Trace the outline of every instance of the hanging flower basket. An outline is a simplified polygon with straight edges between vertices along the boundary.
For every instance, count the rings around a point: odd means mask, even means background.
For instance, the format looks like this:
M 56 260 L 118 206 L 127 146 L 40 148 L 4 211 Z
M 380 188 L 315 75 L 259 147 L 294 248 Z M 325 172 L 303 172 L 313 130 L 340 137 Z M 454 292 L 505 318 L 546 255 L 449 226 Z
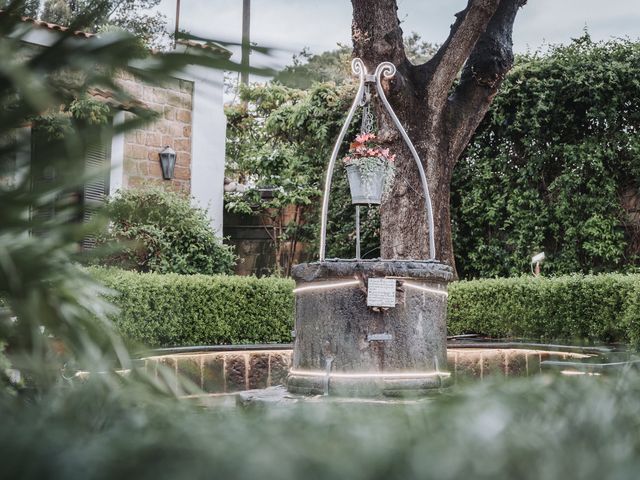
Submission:
M 369 158 L 371 164 L 365 169 L 362 165 L 352 164 L 346 166 L 351 195 L 353 204 L 358 205 L 379 205 L 382 200 L 383 190 L 387 175 L 385 167 L 377 158 Z
M 375 135 L 371 133 L 359 134 L 350 147 L 348 155 L 343 158 L 347 173 L 353 205 L 380 205 L 383 195 L 390 189 L 395 171 L 394 161 L 396 155 L 390 155 L 389 150 L 383 148 L 377 143 Z

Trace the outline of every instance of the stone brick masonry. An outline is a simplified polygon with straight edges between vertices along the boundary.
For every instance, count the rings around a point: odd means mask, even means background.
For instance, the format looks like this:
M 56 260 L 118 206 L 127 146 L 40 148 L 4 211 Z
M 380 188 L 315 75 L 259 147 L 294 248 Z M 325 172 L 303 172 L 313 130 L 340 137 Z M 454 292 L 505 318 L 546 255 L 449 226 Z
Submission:
M 169 371 L 187 378 L 206 393 L 230 393 L 244 390 L 262 388 L 285 384 L 291 361 L 292 350 L 259 350 L 235 352 L 180 354 L 151 357 L 145 359 L 145 367 L 149 373 L 158 375 L 158 365 L 164 365 Z M 563 360 L 584 358 L 590 356 L 584 354 L 523 349 L 495 349 L 449 348 L 447 352 L 448 360 L 448 370 L 452 373 L 455 383 L 471 379 L 483 379 L 492 376 L 527 376 L 541 372 L 540 363 L 545 360 Z M 177 391 L 177 376 L 169 386 Z
M 162 86 L 152 86 L 145 84 L 126 74 L 120 74 L 119 82 L 125 90 L 157 113 L 159 118 L 154 122 L 137 129 L 128 131 L 124 137 L 123 187 L 127 188 L 139 186 L 147 183 L 168 184 L 174 189 L 189 194 L 191 189 L 192 122 L 193 100 L 193 82 L 177 79 Z M 177 154 L 174 178 L 170 181 L 163 181 L 158 154 L 167 145 L 173 148 Z M 134 115 L 127 113 L 128 119 Z

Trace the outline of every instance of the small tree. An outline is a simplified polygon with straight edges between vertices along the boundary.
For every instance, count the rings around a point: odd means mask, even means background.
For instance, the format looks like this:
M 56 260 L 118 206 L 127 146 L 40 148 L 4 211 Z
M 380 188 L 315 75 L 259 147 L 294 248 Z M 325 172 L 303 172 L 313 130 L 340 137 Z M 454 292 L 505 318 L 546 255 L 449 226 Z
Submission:
M 231 247 L 222 244 L 215 234 L 204 209 L 193 207 L 187 197 L 158 187 L 146 187 L 139 189 L 133 189 L 120 192 L 108 202 L 106 209 L 111 223 L 107 233 L 100 238 L 99 243 L 107 247 L 118 248 L 117 252 L 102 256 L 98 262 L 102 264 L 145 272 L 193 274 L 232 274 L 236 262 L 236 258 Z

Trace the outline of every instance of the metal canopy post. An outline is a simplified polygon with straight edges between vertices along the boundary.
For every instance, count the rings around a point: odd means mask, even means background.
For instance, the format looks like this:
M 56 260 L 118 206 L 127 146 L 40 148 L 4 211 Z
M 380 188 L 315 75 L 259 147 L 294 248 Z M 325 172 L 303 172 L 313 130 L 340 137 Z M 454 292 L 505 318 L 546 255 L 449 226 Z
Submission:
M 397 69 L 391 62 L 383 62 L 378 65 L 373 75 L 368 74 L 362 59 L 356 58 L 352 62 L 352 71 L 359 76 L 359 85 L 356 95 L 334 146 L 326 174 L 321 216 L 321 232 L 319 258 L 320 262 L 325 262 L 327 223 L 330 189 L 337 156 L 347 130 L 353 118 L 357 107 L 365 103 L 365 84 L 375 83 L 377 93 L 395 125 L 409 149 L 415 161 L 420 175 L 426 208 L 426 221 L 428 226 L 429 260 L 435 260 L 434 222 L 431 201 L 425 172 L 420 159 L 414 146 L 385 96 L 381 83 L 381 77 L 389 78 L 395 75 Z M 356 257 L 360 260 L 360 240 L 359 209 L 357 205 L 356 210 Z
M 360 206 L 356 205 L 355 221 L 356 231 L 356 259 L 359 260 L 361 259 L 361 253 L 360 226 Z

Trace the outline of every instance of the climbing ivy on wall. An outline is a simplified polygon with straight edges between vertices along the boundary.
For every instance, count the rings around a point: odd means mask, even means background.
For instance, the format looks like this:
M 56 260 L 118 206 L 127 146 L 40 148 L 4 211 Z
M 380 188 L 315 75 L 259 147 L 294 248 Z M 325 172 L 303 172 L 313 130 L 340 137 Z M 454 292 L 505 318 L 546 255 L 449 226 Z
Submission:
M 633 217 L 633 210 L 640 209 L 638 190 L 640 179 L 640 44 L 625 39 L 595 44 L 586 33 L 568 45 L 553 47 L 545 54 L 528 54 L 519 58 L 453 175 L 452 210 L 455 254 L 460 277 L 508 276 L 528 271 L 530 255 L 544 250 L 547 257 L 543 271 L 550 273 L 593 272 L 638 269 L 640 225 Z

